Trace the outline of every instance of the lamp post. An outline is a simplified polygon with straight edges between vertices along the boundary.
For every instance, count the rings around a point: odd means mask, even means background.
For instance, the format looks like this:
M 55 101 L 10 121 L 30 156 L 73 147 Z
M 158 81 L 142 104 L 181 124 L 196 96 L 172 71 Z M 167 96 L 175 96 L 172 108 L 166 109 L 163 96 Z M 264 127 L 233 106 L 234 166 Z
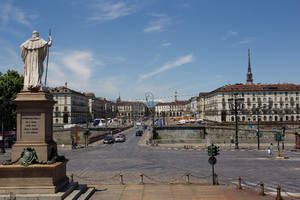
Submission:
M 2 143 L 0 151 L 0 153 L 5 153 L 5 149 L 4 145 L 5 147 L 4 132 L 4 115 L 5 111 L 4 113 L 5 107 L 5 101 L 6 101 L 4 93 L 2 95 L 2 119 L 1 117 L 2 123 L 2 139 L 1 143 Z
M 238 142 L 238 110 L 239 110 L 243 107 L 241 106 L 244 100 L 243 98 L 237 98 L 238 94 L 236 92 L 234 95 L 234 98 L 228 99 L 229 104 L 232 110 L 234 110 L 235 118 L 235 138 L 236 136 L 235 143 L 235 149 L 239 149 Z
M 260 139 L 259 126 L 260 119 L 259 112 L 259 108 L 261 107 L 258 107 L 257 110 L 257 134 L 258 146 L 258 150 L 260 150 L 260 140 L 259 137 Z
M 155 131 L 154 128 L 155 130 L 154 123 L 155 112 L 154 105 L 154 95 L 150 92 L 146 92 L 145 94 L 146 100 L 148 103 L 148 99 L 151 98 L 152 102 L 152 106 L 151 104 L 152 110 L 152 139 L 154 139 L 154 135 Z
M 0 151 L 0 153 L 5 153 L 4 142 L 4 98 L 1 99 L 3 99 L 3 103 L 2 108 L 3 108 L 2 113 L 2 139 L 1 143 L 2 143 Z
M 87 141 L 89 133 L 88 122 L 88 111 L 86 114 L 86 130 L 84 131 L 85 141 L 85 146 L 88 146 L 88 141 Z

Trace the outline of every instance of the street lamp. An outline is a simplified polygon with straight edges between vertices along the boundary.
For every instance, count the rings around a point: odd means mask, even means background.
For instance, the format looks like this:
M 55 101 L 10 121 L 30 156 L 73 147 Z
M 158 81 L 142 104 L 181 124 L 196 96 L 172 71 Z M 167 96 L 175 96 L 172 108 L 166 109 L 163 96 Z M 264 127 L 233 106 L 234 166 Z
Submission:
M 84 131 L 85 141 L 85 146 L 88 146 L 88 141 L 87 141 L 89 133 L 88 122 L 88 111 L 86 114 L 86 130 Z
M 0 153 L 5 153 L 5 149 L 4 145 L 5 147 L 4 128 L 4 121 L 5 105 L 6 101 L 10 101 L 6 99 L 5 100 L 5 95 L 3 92 L 2 97 L 2 119 L 1 117 L 2 123 L 2 139 L 1 143 L 2 143 L 0 151 Z
M 146 92 L 145 95 L 147 103 L 149 98 L 152 100 L 152 106 L 151 104 L 152 110 L 152 139 L 154 139 L 155 130 L 153 129 L 155 129 L 154 124 L 155 111 L 154 104 L 154 95 L 150 92 Z
M 2 95 L 2 101 L 3 99 L 2 106 L 2 143 L 0 151 L 0 153 L 5 153 L 4 142 L 4 95 Z
M 259 126 L 260 118 L 262 117 L 259 116 L 259 112 L 260 106 L 258 106 L 257 111 L 257 132 L 258 146 L 258 150 L 260 150 L 260 140 L 259 137 L 260 139 Z
M 242 108 L 242 104 L 244 101 L 244 99 L 243 98 L 239 98 L 237 97 L 238 95 L 236 92 L 234 95 L 234 98 L 228 99 L 229 105 L 232 110 L 234 110 L 235 118 L 235 133 L 236 137 L 235 144 L 235 149 L 239 149 L 238 142 L 238 110 L 241 110 Z

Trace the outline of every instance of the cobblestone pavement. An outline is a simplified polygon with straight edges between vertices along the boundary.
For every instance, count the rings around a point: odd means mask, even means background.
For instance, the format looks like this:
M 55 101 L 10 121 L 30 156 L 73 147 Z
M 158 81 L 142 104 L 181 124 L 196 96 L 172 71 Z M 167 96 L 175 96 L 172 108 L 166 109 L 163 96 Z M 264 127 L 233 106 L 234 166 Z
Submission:
M 146 134 L 143 138 L 134 136 L 136 129 L 131 129 L 125 132 L 127 138 L 127 142 L 104 145 L 100 141 L 86 148 L 80 148 L 73 150 L 68 146 L 63 147 L 59 146 L 58 151 L 59 155 L 63 155 L 70 160 L 67 165 L 67 175 L 74 174 L 74 181 L 94 185 L 120 184 L 120 173 L 122 174 L 124 183 L 128 185 L 137 185 L 140 181 L 140 173 L 144 174 L 144 181 L 146 185 L 150 184 L 169 185 L 185 183 L 185 174 L 189 172 L 192 185 L 197 184 L 212 183 L 211 166 L 208 162 L 208 157 L 204 149 L 192 150 L 187 150 L 173 149 L 169 146 L 148 147 L 144 145 L 146 140 Z M 223 150 L 222 147 L 215 166 L 215 171 L 218 175 L 219 183 L 233 186 L 236 185 L 238 176 L 242 178 L 242 187 L 256 191 L 260 190 L 258 184 L 261 181 L 265 183 L 265 189 L 267 194 L 276 195 L 276 189 L 277 185 L 282 186 L 282 195 L 297 197 L 300 193 L 298 185 L 300 181 L 299 170 L 300 172 L 300 156 L 299 152 L 292 152 L 288 149 L 282 152 L 282 155 L 289 157 L 289 159 L 276 159 L 276 152 L 272 155 L 268 155 L 266 150 L 250 150 L 241 143 L 240 150 Z M 0 155 L 0 161 L 6 160 L 10 158 L 10 148 L 5 155 Z

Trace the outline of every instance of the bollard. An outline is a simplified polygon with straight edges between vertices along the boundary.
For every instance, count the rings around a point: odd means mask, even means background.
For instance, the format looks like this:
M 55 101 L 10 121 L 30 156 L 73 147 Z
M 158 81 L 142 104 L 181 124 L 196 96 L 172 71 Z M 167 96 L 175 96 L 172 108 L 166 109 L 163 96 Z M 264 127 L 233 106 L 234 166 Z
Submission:
M 214 175 L 215 185 L 219 185 L 218 180 L 218 176 L 215 172 Z
M 238 177 L 238 182 L 237 189 L 242 189 L 241 183 L 241 179 L 242 178 Z
M 281 196 L 281 188 L 278 184 L 277 189 L 277 193 L 276 200 L 283 200 Z
M 259 195 L 264 196 L 265 196 L 264 189 L 264 183 L 262 182 L 258 183 L 260 184 L 260 190 Z
M 190 182 L 189 173 L 186 173 L 186 184 L 190 184 Z
M 144 184 L 143 181 L 143 174 L 140 174 L 140 184 Z
M 71 173 L 70 176 L 70 182 L 73 182 L 73 173 Z
M 123 185 L 124 185 L 123 178 L 123 174 L 120 174 L 120 184 Z

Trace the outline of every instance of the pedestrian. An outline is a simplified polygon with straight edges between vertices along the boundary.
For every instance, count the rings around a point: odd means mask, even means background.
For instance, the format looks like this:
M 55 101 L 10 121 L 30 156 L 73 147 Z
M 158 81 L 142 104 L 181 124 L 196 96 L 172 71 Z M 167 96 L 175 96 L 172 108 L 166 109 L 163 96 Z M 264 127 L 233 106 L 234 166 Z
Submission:
M 272 155 L 273 148 L 273 144 L 271 142 L 269 149 L 269 151 L 270 149 L 269 154 Z

